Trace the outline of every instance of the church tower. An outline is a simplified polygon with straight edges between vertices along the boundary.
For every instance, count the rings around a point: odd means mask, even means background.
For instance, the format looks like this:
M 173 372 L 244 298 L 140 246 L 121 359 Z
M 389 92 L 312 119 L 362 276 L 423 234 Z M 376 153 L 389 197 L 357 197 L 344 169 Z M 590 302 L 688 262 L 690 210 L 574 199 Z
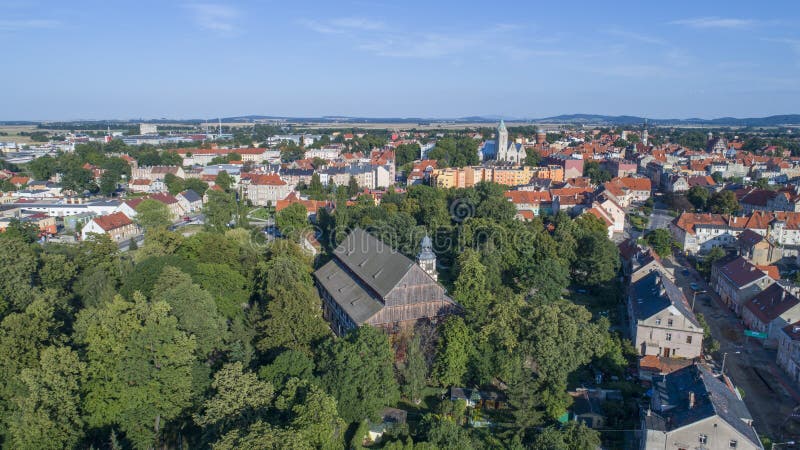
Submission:
M 501 119 L 500 123 L 497 130 L 497 159 L 502 161 L 507 159 L 508 143 L 508 132 L 505 125 L 503 120 Z
M 438 278 L 436 267 L 436 256 L 432 248 L 432 242 L 429 236 L 427 235 L 421 240 L 421 248 L 420 252 L 417 256 L 417 264 L 429 275 L 436 281 Z

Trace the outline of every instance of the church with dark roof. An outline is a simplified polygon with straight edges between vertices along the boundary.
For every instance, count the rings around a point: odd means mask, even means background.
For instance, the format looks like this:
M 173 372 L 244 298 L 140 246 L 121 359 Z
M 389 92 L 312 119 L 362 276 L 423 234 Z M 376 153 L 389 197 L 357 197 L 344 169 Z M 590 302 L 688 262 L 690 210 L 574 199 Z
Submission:
M 323 314 L 337 335 L 344 335 L 350 330 L 365 324 L 383 328 L 393 333 L 422 321 L 435 322 L 441 318 L 460 311 L 459 305 L 452 300 L 436 279 L 436 257 L 429 237 L 424 238 L 416 263 L 362 229 L 354 229 L 333 252 L 333 258 L 314 273 L 323 305 Z

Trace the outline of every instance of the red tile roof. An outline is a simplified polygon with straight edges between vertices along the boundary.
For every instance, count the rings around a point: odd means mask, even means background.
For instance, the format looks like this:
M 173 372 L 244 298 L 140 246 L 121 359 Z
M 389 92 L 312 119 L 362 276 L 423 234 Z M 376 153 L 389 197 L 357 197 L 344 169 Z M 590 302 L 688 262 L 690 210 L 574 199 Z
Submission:
M 251 184 L 256 185 L 265 185 L 282 186 L 288 184 L 281 179 L 279 175 L 275 174 L 243 174 L 242 177 L 244 179 L 249 179 Z
M 507 191 L 502 194 L 514 204 L 536 204 L 544 202 L 551 202 L 552 198 L 549 192 L 545 191 Z
M 133 223 L 131 219 L 122 212 L 117 212 L 111 214 L 94 218 L 94 222 L 98 224 L 103 230 L 107 232 L 124 226 L 130 225 Z

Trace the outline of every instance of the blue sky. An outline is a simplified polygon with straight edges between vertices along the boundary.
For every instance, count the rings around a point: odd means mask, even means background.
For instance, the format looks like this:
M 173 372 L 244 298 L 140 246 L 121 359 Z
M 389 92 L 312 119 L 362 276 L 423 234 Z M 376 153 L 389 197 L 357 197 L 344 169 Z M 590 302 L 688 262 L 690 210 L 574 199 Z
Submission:
M 539 2 L 401 1 L 149 1 L 0 0 L 0 119 L 201 118 L 250 114 L 305 116 L 319 115 L 450 117 L 497 115 L 508 117 L 541 117 L 565 113 L 627 114 L 661 118 L 748 116 L 800 113 L 800 1 Z

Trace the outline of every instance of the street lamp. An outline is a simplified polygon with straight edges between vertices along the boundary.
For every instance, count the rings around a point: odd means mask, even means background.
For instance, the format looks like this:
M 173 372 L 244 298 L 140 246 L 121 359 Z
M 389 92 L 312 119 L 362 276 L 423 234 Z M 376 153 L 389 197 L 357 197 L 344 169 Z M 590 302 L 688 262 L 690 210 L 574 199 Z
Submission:
M 693 313 L 695 309 L 695 305 L 696 297 L 698 293 L 706 293 L 708 292 L 704 290 L 702 291 L 694 291 L 693 295 L 692 308 Z

